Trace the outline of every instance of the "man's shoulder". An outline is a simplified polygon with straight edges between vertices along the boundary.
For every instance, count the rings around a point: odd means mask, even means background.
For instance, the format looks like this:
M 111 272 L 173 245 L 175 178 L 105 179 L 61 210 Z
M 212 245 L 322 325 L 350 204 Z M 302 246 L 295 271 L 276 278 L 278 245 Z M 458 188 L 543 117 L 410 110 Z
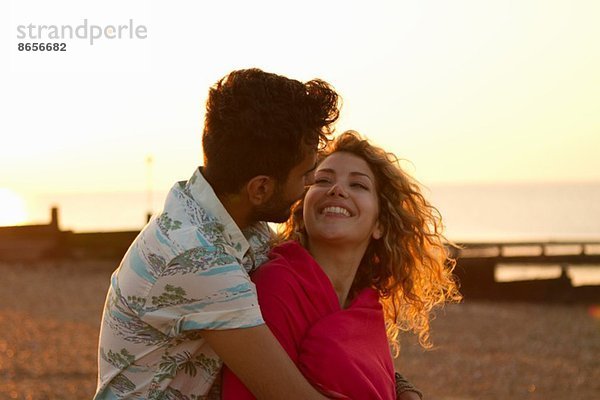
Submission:
M 244 233 L 247 235 L 268 236 L 270 238 L 274 237 L 274 232 L 266 221 L 259 221 L 255 223 L 244 229 Z
M 120 275 L 129 274 L 136 280 L 143 279 L 148 282 L 147 289 L 162 277 L 170 279 L 183 275 L 192 274 L 201 274 L 217 266 L 236 264 L 238 260 L 230 254 L 223 238 L 223 231 L 218 222 L 211 219 L 208 215 L 204 216 L 199 209 L 193 216 L 186 210 L 178 209 L 172 205 L 153 218 L 140 233 L 125 256 L 122 265 L 122 271 Z
M 146 228 L 146 235 L 155 235 L 160 239 L 159 243 L 172 248 L 178 253 L 198 247 L 204 247 L 210 250 L 219 251 L 219 245 L 225 241 L 224 235 L 225 227 L 217 218 L 213 216 L 185 190 L 185 186 L 181 182 L 171 190 L 167 198 L 163 211 L 150 222 Z
M 252 248 L 264 248 L 270 250 L 274 242 L 276 236 L 274 232 L 271 228 L 268 223 L 260 221 L 244 229 L 243 233 Z

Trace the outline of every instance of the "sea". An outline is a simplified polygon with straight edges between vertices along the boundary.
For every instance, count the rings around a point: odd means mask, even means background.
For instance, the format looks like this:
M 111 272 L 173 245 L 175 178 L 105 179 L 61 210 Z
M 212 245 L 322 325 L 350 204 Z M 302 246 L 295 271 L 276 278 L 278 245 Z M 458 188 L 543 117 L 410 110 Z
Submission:
M 455 242 L 542 241 L 595 241 L 600 243 L 600 183 L 555 183 L 457 184 L 429 185 L 424 187 L 424 194 L 442 215 L 446 236 Z M 137 230 L 144 226 L 148 213 L 160 212 L 167 190 L 150 192 L 146 191 L 64 194 L 43 194 L 28 199 L 27 206 L 32 223 L 45 223 L 50 219 L 50 207 L 59 206 L 60 229 L 82 232 Z M 497 270 L 497 280 L 509 280 L 553 277 L 561 274 L 560 266 L 533 268 L 529 266 L 502 267 Z M 600 266 L 579 266 L 568 269 L 575 285 L 600 284 Z

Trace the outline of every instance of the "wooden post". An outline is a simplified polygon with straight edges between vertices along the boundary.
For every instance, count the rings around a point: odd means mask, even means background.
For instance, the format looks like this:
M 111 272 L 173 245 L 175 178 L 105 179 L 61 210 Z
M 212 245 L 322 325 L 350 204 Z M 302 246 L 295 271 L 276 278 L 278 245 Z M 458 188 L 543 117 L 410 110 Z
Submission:
M 51 208 L 51 218 L 50 225 L 54 230 L 58 231 L 60 230 L 59 225 L 58 207 L 55 206 Z

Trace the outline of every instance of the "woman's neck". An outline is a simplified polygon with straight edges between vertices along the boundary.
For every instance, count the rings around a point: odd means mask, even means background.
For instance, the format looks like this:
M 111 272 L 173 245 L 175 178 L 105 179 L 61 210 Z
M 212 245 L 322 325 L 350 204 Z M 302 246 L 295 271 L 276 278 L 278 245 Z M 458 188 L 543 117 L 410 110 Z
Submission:
M 341 307 L 345 308 L 350 299 L 348 297 L 351 288 L 359 266 L 366 249 L 353 246 L 340 246 L 339 244 L 319 243 L 314 243 L 309 240 L 307 246 L 309 251 L 315 260 L 321 267 L 330 280 L 338 298 Z

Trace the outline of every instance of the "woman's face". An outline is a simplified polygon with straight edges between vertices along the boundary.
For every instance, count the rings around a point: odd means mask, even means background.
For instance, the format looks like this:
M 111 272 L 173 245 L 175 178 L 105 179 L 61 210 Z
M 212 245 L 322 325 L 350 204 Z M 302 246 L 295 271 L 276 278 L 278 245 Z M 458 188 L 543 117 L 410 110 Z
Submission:
M 349 244 L 367 247 L 371 238 L 379 239 L 381 235 L 378 219 L 379 211 L 375 177 L 366 161 L 355 155 L 345 152 L 336 152 L 327 157 L 316 169 L 314 183 L 308 190 L 304 199 L 303 216 L 309 242 L 323 241 L 342 244 Z

